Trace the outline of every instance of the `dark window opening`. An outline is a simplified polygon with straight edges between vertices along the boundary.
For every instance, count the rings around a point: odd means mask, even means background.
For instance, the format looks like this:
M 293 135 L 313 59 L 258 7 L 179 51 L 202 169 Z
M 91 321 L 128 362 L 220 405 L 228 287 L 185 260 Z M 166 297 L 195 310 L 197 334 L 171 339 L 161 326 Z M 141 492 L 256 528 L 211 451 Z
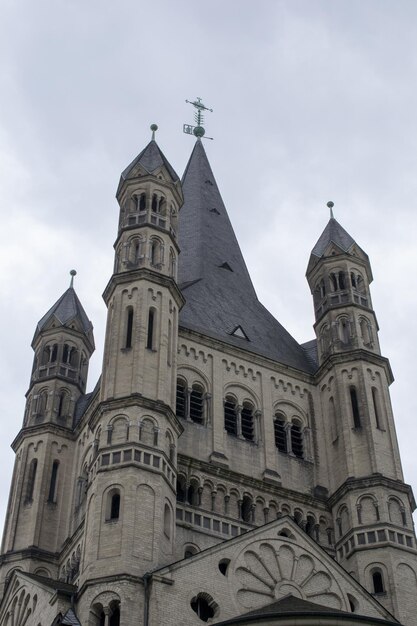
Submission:
M 378 401 L 378 393 L 376 389 L 372 387 L 372 395 L 375 418 L 375 421 L 377 429 L 382 429 L 381 424 L 379 412 Z
M 355 428 L 360 428 L 361 426 L 361 421 L 360 417 L 358 400 L 357 395 L 356 389 L 352 386 L 350 389 L 350 395 L 354 425 Z
M 128 307 L 127 312 L 126 333 L 125 348 L 131 348 L 132 346 L 133 324 L 133 309 L 132 307 Z
M 66 394 L 63 392 L 61 394 L 60 392 L 58 403 L 58 417 L 62 417 L 64 414 L 65 399 Z
M 186 386 L 184 382 L 178 379 L 176 390 L 176 414 L 178 417 L 185 418 L 186 416 L 186 392 L 187 394 Z
M 356 288 L 357 284 L 356 281 L 356 277 L 354 273 L 352 271 L 351 274 L 351 281 L 352 287 Z
M 146 210 L 146 197 L 145 193 L 143 193 L 140 195 L 139 204 L 139 211 L 143 211 Z
M 250 441 L 254 441 L 254 420 L 253 413 L 254 415 L 253 407 L 248 403 L 244 403 L 241 413 L 241 421 L 242 435 L 246 440 Z
M 152 308 L 151 310 L 150 308 L 148 318 L 147 340 L 147 346 L 146 344 L 147 349 L 153 349 L 153 342 L 154 328 L 155 316 L 155 312 Z
M 224 425 L 225 429 L 228 433 L 233 435 L 237 435 L 237 410 L 236 401 L 230 397 L 226 397 L 224 404 Z
M 299 424 L 293 423 L 291 426 L 291 443 L 292 451 L 295 456 L 299 458 L 303 458 L 303 440 L 301 427 Z
M 377 571 L 372 574 L 373 589 L 373 593 L 378 594 L 386 593 L 385 592 L 383 582 L 382 572 Z
M 285 421 L 281 419 L 275 419 L 274 423 L 274 427 L 275 445 L 280 452 L 287 453 L 288 451 L 287 440 L 287 436 L 285 428 Z
M 185 503 L 186 501 L 186 492 L 184 483 L 180 480 L 177 480 L 176 489 L 176 499 L 178 502 Z
M 226 576 L 230 562 L 230 559 L 223 559 L 219 562 L 218 566 L 219 570 L 223 576 Z
M 57 478 L 58 474 L 59 462 L 58 461 L 54 461 L 52 468 L 50 483 L 48 498 L 48 502 L 52 503 L 56 501 L 56 490 Z
M 153 193 L 152 199 L 152 203 L 151 208 L 152 212 L 156 213 L 158 209 L 158 200 L 156 195 L 154 194 Z
M 113 609 L 109 622 L 109 626 L 120 626 L 120 610 L 117 606 L 117 608 Z
M 345 281 L 345 273 L 341 271 L 339 273 L 338 279 L 339 277 L 339 287 L 342 291 L 343 290 L 346 288 Z
M 242 501 L 241 506 L 241 519 L 245 522 L 250 523 L 252 520 L 252 502 L 250 498 L 246 496 L 245 496 Z
M 206 622 L 214 616 L 214 609 L 210 605 L 206 598 L 198 596 L 191 601 L 191 607 L 192 609 L 202 621 Z
M 195 486 L 191 484 L 188 488 L 187 493 L 187 502 L 192 506 L 197 506 L 198 504 L 198 492 Z
M 190 396 L 190 418 L 193 422 L 201 424 L 203 423 L 203 411 L 204 407 L 203 400 L 203 389 L 198 385 L 193 385 L 193 387 Z
M 337 278 L 335 274 L 331 274 L 330 277 L 333 291 L 337 291 L 338 289 L 338 285 Z
M 110 515 L 110 519 L 113 520 L 119 519 L 120 509 L 120 494 L 116 493 L 112 496 L 111 500 Z
M 31 502 L 33 499 L 34 489 L 36 477 L 37 467 L 37 459 L 32 459 L 29 467 L 27 484 L 26 495 L 26 502 Z

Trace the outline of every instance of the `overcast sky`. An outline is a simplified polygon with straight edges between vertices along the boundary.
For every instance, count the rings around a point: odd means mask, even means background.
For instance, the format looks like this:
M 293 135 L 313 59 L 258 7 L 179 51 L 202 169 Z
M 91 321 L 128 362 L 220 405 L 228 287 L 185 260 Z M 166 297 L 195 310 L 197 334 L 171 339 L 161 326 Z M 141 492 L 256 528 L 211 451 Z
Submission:
M 310 251 L 328 221 L 327 200 L 335 201 L 334 215 L 370 256 L 374 277 L 372 296 L 380 327 L 381 352 L 390 359 L 396 380 L 391 389 L 406 481 L 417 487 L 416 445 L 417 429 L 416 373 L 417 173 L 417 3 L 413 0 L 259 0 L 161 1 L 125 0 L 2 0 L 0 11 L 0 184 L 1 244 L 0 248 L 1 326 L 0 376 L 2 405 L 0 417 L 0 525 L 5 510 L 14 456 L 9 445 L 20 429 L 33 355 L 30 345 L 37 322 L 69 285 L 69 269 L 77 269 L 76 290 L 94 326 L 97 349 L 91 363 L 88 388 L 92 389 L 100 372 L 106 311 L 101 295 L 112 271 L 118 209 L 114 196 L 121 171 L 150 140 L 149 124 L 158 123 L 157 143 L 181 176 L 195 141 L 181 131 L 183 123 L 193 123 L 193 110 L 184 100 L 199 96 L 215 111 L 206 115 L 206 150 L 260 299 L 300 343 L 313 338 L 313 308 L 305 273 Z

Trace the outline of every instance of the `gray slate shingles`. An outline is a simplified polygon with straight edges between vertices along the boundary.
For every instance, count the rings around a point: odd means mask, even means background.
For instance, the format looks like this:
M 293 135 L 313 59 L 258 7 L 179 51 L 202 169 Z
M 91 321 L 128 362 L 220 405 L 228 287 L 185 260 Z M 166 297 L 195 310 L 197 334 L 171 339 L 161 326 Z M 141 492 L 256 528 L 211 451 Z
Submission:
M 92 335 L 93 327 L 86 314 L 74 290 L 71 286 L 64 293 L 42 318 L 38 323 L 35 333 L 35 339 L 40 332 L 47 324 L 54 316 L 63 327 L 69 322 L 77 318 L 81 325 L 86 335 L 92 340 Z
M 313 372 L 316 367 L 303 349 L 258 300 L 235 235 L 201 141 L 197 140 L 182 180 L 185 203 L 180 211 L 179 242 L 181 251 L 179 259 L 179 282 L 187 302 L 180 314 L 180 325 L 264 356 L 306 372 Z M 230 335 L 237 326 L 241 326 L 250 341 Z M 225 262 L 233 271 L 224 266 Z
M 164 155 L 155 141 L 153 139 L 131 163 L 124 170 L 121 175 L 118 189 L 118 193 L 124 180 L 127 180 L 134 169 L 139 164 L 150 174 L 160 167 L 165 165 L 174 183 L 180 179 Z
M 331 217 L 327 225 L 319 238 L 312 251 L 311 254 L 319 258 L 323 256 L 329 244 L 332 242 L 345 252 L 348 252 L 356 242 L 351 236 L 337 221 L 334 217 Z

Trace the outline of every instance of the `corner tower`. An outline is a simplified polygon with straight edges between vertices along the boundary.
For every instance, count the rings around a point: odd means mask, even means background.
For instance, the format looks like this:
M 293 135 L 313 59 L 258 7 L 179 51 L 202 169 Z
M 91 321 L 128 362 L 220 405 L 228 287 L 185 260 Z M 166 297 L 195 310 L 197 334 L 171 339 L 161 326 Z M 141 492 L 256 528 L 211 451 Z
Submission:
M 16 457 L 2 546 L 3 562 L 19 560 L 27 561 L 27 571 L 32 572 L 46 567 L 49 572 L 57 571 L 57 554 L 66 538 L 67 524 L 62 522 L 70 517 L 69 499 L 65 495 L 71 487 L 72 462 L 74 451 L 73 424 L 76 404 L 81 395 L 85 393 L 89 359 L 94 350 L 93 328 L 74 290 L 72 277 L 71 285 L 38 323 L 32 343 L 35 353 L 22 428 L 12 444 Z
M 371 299 L 370 288 L 372 273 L 368 256 L 332 216 L 312 251 L 307 271 L 307 278 L 313 296 L 319 367 L 317 375 L 319 395 L 324 422 L 330 492 L 329 504 L 334 518 L 337 557 L 343 566 L 369 590 L 391 611 L 398 615 L 412 615 L 409 598 L 412 582 L 410 564 L 416 560 L 416 542 L 411 514 L 416 505 L 410 487 L 404 483 L 389 392 L 393 377 L 388 360 L 381 355 L 377 333 L 378 326 Z M 403 576 L 410 579 L 402 586 Z
M 104 564 L 108 575 L 127 576 L 140 576 L 157 565 L 169 562 L 173 555 L 175 534 L 176 470 L 177 439 L 182 429 L 175 415 L 178 315 L 184 301 L 176 281 L 179 248 L 177 242 L 178 213 L 183 201 L 181 185 L 178 177 L 153 138 L 146 147 L 122 173 L 116 196 L 120 206 L 119 225 L 115 248 L 114 272 L 104 292 L 108 313 L 102 375 L 98 405 L 89 422 L 95 438 L 95 460 L 88 492 L 85 569 L 81 580 L 101 576 Z

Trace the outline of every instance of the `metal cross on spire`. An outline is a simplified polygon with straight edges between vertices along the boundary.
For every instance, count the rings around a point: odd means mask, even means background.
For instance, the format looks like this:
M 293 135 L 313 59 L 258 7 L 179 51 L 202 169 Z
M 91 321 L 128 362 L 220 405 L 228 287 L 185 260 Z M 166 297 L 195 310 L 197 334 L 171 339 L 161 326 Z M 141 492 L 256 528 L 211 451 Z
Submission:
M 192 134 L 198 138 L 202 138 L 205 134 L 205 130 L 203 126 L 204 120 L 204 111 L 214 112 L 213 110 L 205 106 L 200 98 L 198 97 L 193 101 L 186 100 L 186 102 L 192 104 L 195 109 L 195 113 L 194 111 L 196 127 L 188 124 L 183 124 L 183 132 L 187 134 Z M 214 138 L 208 137 L 204 137 L 207 139 L 212 139 Z

